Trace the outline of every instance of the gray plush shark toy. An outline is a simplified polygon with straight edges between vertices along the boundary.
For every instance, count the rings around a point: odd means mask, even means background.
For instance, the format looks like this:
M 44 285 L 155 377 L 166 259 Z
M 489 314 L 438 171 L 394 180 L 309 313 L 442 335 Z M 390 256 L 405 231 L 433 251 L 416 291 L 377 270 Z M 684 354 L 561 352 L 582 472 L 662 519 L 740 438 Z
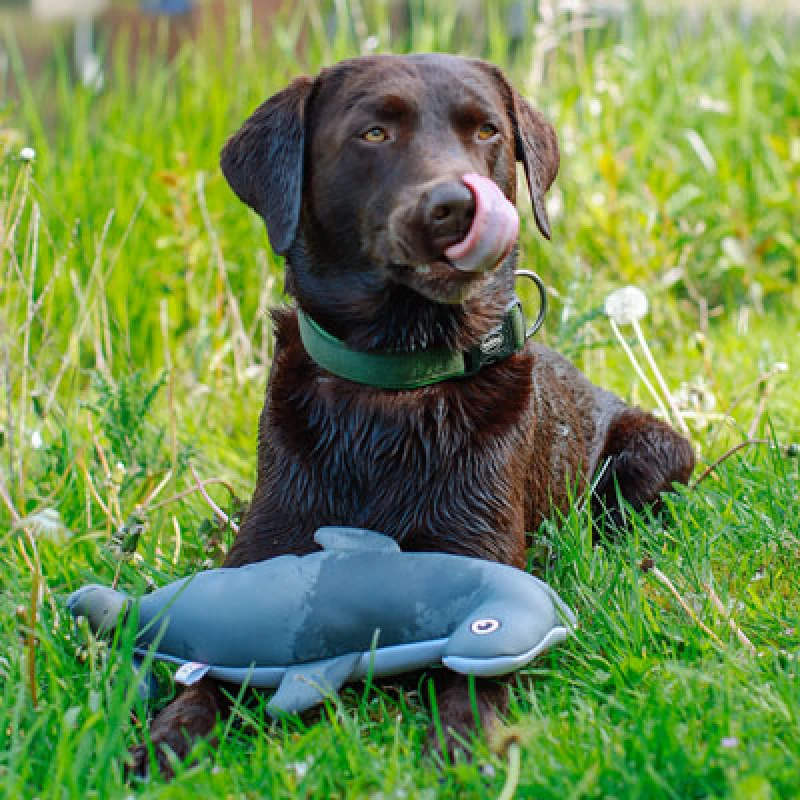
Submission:
M 108 632 L 130 612 L 138 613 L 137 652 L 182 665 L 176 678 L 188 684 L 207 674 L 220 680 L 277 689 L 268 706 L 272 714 L 306 711 L 348 682 L 370 675 L 381 677 L 439 664 L 466 675 L 493 676 L 508 673 L 529 663 L 546 649 L 564 640 L 575 624 L 575 615 L 549 586 L 525 572 L 492 562 L 447 554 L 402 552 L 395 541 L 384 535 L 358 528 L 319 528 L 314 539 L 324 550 L 300 557 L 289 555 L 234 569 L 212 569 L 175 582 L 135 601 L 108 587 L 89 585 L 72 594 L 67 603 L 74 616 L 85 616 L 94 632 Z

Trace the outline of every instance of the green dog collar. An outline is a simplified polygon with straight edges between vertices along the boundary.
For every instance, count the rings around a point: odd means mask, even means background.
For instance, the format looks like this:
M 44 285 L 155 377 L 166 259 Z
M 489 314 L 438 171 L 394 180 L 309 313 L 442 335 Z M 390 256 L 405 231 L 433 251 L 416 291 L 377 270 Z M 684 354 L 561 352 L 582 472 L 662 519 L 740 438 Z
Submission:
M 399 390 L 420 388 L 448 380 L 472 376 L 484 367 L 505 359 L 518 352 L 524 347 L 526 339 L 533 335 L 542 324 L 546 310 L 546 298 L 542 282 L 535 274 L 526 271 L 517 273 L 531 279 L 536 283 L 540 296 L 540 311 L 536 322 L 527 331 L 523 310 L 519 299 L 515 297 L 508 307 L 500 324 L 484 336 L 476 346 L 467 351 L 434 349 L 403 353 L 369 353 L 352 350 L 343 342 L 326 331 L 300 309 L 297 310 L 301 338 L 308 355 L 323 369 L 346 380 L 382 389 Z

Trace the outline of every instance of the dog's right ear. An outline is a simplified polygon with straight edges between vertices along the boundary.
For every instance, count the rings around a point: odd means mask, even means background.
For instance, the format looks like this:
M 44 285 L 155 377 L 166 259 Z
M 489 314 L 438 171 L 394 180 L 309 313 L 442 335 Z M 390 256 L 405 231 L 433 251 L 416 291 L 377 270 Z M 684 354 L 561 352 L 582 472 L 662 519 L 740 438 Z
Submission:
M 221 152 L 221 168 L 230 186 L 240 199 L 260 214 L 265 221 L 271 245 L 277 254 L 284 255 L 294 241 L 299 220 L 303 182 L 303 163 L 306 113 L 308 101 L 314 82 L 309 77 L 301 77 L 263 103 L 229 140 Z

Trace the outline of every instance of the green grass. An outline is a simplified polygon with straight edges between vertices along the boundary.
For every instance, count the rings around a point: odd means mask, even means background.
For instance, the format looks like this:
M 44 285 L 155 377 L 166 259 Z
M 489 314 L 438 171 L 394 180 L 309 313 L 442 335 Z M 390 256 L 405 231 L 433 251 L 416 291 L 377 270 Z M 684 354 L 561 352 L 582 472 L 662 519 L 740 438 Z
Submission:
M 181 766 L 174 784 L 124 785 L 121 769 L 126 748 L 143 736 L 129 672 L 130 634 L 112 651 L 72 626 L 61 604 L 65 594 L 87 580 L 112 581 L 134 592 L 220 560 L 231 539 L 196 493 L 170 500 L 193 486 L 190 464 L 201 478 L 226 481 L 208 490 L 225 510 L 234 513 L 253 487 L 256 426 L 272 349 L 266 307 L 283 301 L 280 263 L 269 251 L 262 224 L 235 201 L 216 168 L 219 146 L 251 109 L 295 74 L 359 52 L 372 34 L 381 50 L 438 49 L 482 55 L 505 67 L 515 83 L 551 116 L 562 138 L 563 164 L 553 209 L 554 243 L 538 240 L 529 211 L 523 211 L 523 264 L 537 268 L 552 289 L 552 311 L 541 337 L 573 358 L 594 380 L 649 408 L 654 406 L 600 312 L 607 292 L 631 282 L 647 290 L 651 310 L 642 327 L 669 386 L 693 386 L 683 406 L 703 465 L 751 434 L 787 445 L 800 423 L 793 370 L 800 356 L 800 235 L 800 55 L 786 22 L 757 16 L 746 29 L 721 14 L 689 24 L 683 15 L 634 15 L 575 35 L 564 16 L 509 55 L 502 6 L 486 2 L 480 22 L 467 29 L 445 3 L 416 3 L 410 31 L 392 31 L 386 4 L 339 4 L 338 33 L 327 40 L 325 14 L 287 15 L 269 42 L 240 43 L 234 14 L 220 40 L 200 42 L 167 67 L 156 57 L 130 76 L 124 49 L 118 51 L 101 95 L 69 84 L 65 55 L 58 52 L 45 75 L 30 83 L 10 40 L 19 98 L 0 108 L 0 480 L 9 498 L 0 507 L 0 793 L 10 797 L 496 797 L 504 787 L 510 755 L 503 740 L 476 741 L 473 761 L 438 766 L 424 751 L 427 714 L 418 692 L 353 688 L 314 725 L 269 726 L 260 703 L 241 705 L 232 723 L 221 727 L 219 747 L 198 746 L 195 766 Z M 520 675 L 507 731 L 522 751 L 517 797 L 796 797 L 800 792 L 800 702 L 797 691 L 798 594 L 794 580 L 800 547 L 797 459 L 762 445 L 733 458 L 696 489 L 675 496 L 662 520 L 636 517 L 630 535 L 599 549 L 591 546 L 590 519 L 578 513 L 543 526 L 531 557 L 535 568 L 577 609 L 582 625 L 577 637 Z M 123 559 L 114 545 L 136 512 L 147 521 L 135 558 Z M 704 585 L 711 584 L 762 655 L 753 657 L 711 602 Z M 648 556 L 719 641 L 693 622 L 655 573 L 638 569 Z M 30 166 L 16 157 L 24 144 L 38 151 Z

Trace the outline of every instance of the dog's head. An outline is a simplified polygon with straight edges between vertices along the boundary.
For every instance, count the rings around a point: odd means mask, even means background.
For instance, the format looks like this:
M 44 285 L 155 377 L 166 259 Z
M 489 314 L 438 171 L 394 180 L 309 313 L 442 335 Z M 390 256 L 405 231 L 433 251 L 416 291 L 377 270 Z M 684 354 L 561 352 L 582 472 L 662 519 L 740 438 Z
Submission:
M 508 204 L 516 201 L 516 161 L 523 163 L 537 226 L 545 237 L 550 233 L 543 195 L 556 177 L 559 161 L 557 141 L 551 125 L 512 88 L 498 68 L 481 61 L 438 54 L 379 56 L 348 60 L 323 71 L 314 79 L 302 77 L 264 103 L 223 148 L 221 164 L 225 175 L 237 195 L 264 218 L 273 250 L 288 257 L 287 285 L 302 307 L 339 335 L 350 336 L 359 322 L 374 327 L 373 317 L 412 305 L 416 309 L 448 307 L 449 312 L 428 311 L 428 317 L 459 317 L 458 310 L 474 311 L 479 296 L 487 319 L 502 309 L 512 290 L 516 215 Z M 368 335 L 359 344 L 378 347 L 380 336 Z

